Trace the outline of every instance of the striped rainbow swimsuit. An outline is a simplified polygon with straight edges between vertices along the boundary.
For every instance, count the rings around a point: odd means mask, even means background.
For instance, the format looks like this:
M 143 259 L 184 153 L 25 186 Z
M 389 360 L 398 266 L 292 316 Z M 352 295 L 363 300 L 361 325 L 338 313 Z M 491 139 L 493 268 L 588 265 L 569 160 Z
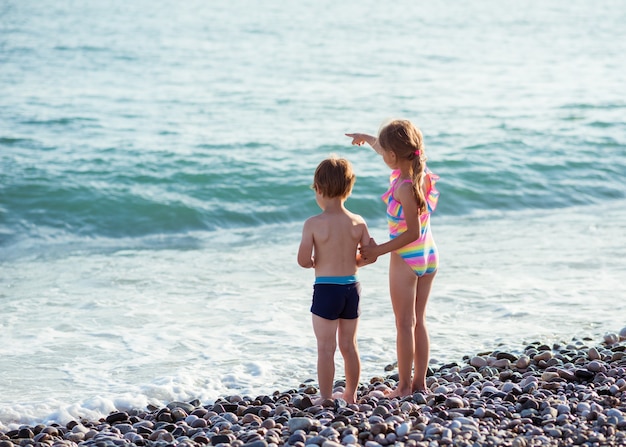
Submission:
M 438 267 L 439 255 L 432 234 L 430 226 L 430 214 L 435 210 L 440 192 L 434 186 L 439 177 L 426 168 L 425 175 L 429 179 L 430 186 L 426 192 L 427 212 L 420 215 L 421 229 L 420 237 L 413 242 L 395 251 L 405 260 L 418 276 L 435 272 Z M 387 216 L 390 236 L 391 240 L 406 231 L 407 227 L 401 203 L 394 199 L 393 193 L 400 183 L 400 170 L 393 170 L 390 179 L 390 189 L 381 197 L 387 205 Z M 411 183 L 410 178 L 403 181 Z

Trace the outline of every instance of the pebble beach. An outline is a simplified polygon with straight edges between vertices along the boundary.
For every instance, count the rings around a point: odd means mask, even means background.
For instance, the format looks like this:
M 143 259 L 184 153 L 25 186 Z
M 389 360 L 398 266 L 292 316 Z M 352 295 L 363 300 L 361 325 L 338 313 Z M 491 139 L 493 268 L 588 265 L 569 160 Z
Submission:
M 236 395 L 224 396 L 208 404 L 196 400 L 188 402 L 172 402 L 164 406 L 114 412 L 99 420 L 74 420 L 64 425 L 57 424 L 24 426 L 0 433 L 0 447 L 31 446 L 73 447 L 156 446 L 272 447 L 285 445 L 297 447 L 384 446 L 410 447 L 457 446 L 622 446 L 626 444 L 626 326 L 621 331 L 604 335 L 603 340 L 573 338 L 570 342 L 547 344 L 534 341 L 514 352 L 495 350 L 464 357 L 462 361 L 431 367 L 428 378 L 429 393 L 419 393 L 400 399 L 389 399 L 384 396 L 395 384 L 394 365 L 388 365 L 387 373 L 360 384 L 357 404 L 348 404 L 341 399 L 320 401 L 315 383 L 309 380 L 292 389 L 256 396 Z M 342 380 L 335 383 L 335 392 L 342 392 Z

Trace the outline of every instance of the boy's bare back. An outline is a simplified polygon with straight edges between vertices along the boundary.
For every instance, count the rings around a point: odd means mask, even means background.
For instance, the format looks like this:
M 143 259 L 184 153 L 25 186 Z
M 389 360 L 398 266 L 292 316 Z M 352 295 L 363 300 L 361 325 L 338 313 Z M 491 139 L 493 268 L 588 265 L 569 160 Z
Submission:
M 359 244 L 367 245 L 369 238 L 366 224 L 361 217 L 348 211 L 338 213 L 326 212 L 314 217 L 313 232 L 316 276 L 341 276 L 354 275 L 357 271 L 357 252 Z
M 360 261 L 360 256 L 357 252 L 359 245 L 367 245 L 370 239 L 366 223 L 362 217 L 350 212 L 342 206 L 338 209 L 327 209 L 320 214 L 310 218 L 304 223 L 301 251 L 311 253 L 308 248 L 313 249 L 315 276 L 347 276 L 356 274 L 358 267 L 362 265 Z M 301 266 L 303 260 L 299 257 L 299 261 Z
M 351 192 L 356 177 L 349 162 L 345 159 L 330 158 L 321 162 L 315 172 L 313 188 L 316 194 L 316 202 L 323 212 L 310 218 L 304 223 L 301 243 L 298 252 L 298 264 L 305 268 L 315 268 L 316 277 L 336 277 L 356 275 L 358 268 L 373 261 L 365 262 L 358 251 L 359 246 L 365 246 L 371 243 L 367 225 L 362 217 L 347 210 L 344 204 Z

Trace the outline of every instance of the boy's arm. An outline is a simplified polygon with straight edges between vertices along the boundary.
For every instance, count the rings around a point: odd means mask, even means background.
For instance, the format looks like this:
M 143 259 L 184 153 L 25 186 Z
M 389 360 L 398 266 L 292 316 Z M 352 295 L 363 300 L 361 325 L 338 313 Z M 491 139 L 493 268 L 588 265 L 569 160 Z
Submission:
M 377 137 L 372 136 L 367 134 L 357 133 L 344 134 L 353 139 L 352 142 L 353 145 L 357 145 L 359 146 L 366 142 L 375 150 L 378 154 L 383 155 L 384 149 L 379 145 Z
M 372 237 L 371 239 L 368 229 L 367 224 L 363 221 L 363 230 L 361 240 L 359 243 L 359 247 L 363 247 L 369 245 L 377 245 Z M 357 267 L 361 267 L 375 262 L 377 258 L 364 259 L 359 251 L 357 252 L 356 259 Z
M 313 254 L 313 246 L 314 248 L 313 240 L 312 225 L 309 219 L 304 223 L 301 241 L 298 252 L 297 259 L 299 265 L 304 268 L 313 268 L 315 265 Z

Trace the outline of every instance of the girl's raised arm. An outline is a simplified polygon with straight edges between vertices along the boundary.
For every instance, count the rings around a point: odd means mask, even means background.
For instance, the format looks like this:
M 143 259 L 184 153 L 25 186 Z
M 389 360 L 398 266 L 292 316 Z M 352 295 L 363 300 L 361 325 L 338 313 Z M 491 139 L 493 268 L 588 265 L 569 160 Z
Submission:
M 359 133 L 346 133 L 345 135 L 353 139 L 352 141 L 352 145 L 361 145 L 364 143 L 368 143 L 378 154 L 383 155 L 383 150 L 381 146 L 380 146 L 376 137 L 367 134 Z

